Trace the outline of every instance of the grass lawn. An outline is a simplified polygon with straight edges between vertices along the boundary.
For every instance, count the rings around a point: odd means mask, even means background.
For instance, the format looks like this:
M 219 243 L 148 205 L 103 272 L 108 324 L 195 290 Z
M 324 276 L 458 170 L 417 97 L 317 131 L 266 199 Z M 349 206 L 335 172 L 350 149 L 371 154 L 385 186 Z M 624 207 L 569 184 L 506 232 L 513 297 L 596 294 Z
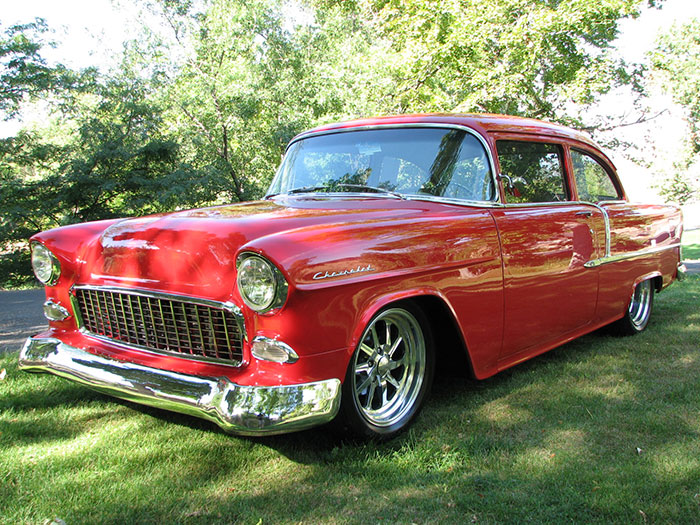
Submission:
M 0 359 L 7 376 L 0 383 L 0 523 L 38 523 L 57 518 L 73 523 L 433 523 L 700 523 L 700 276 L 692 276 L 657 295 L 653 320 L 645 334 L 621 339 L 596 332 L 481 383 L 456 376 L 438 375 L 433 394 L 413 429 L 386 445 L 346 442 L 321 429 L 291 435 L 258 439 L 227 436 L 207 422 L 118 401 L 52 376 L 18 372 L 15 353 Z
M 700 260 L 700 229 L 687 232 L 684 232 L 682 240 L 683 242 L 682 255 L 684 260 Z

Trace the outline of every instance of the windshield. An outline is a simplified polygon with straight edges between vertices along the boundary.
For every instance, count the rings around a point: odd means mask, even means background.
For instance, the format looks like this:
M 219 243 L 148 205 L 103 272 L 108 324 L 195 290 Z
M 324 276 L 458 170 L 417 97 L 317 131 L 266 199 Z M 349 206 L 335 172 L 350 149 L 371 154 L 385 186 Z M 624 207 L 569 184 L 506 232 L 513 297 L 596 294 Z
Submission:
M 284 193 L 321 192 L 387 193 L 403 196 L 429 196 L 479 201 L 495 200 L 496 194 L 489 162 L 483 146 L 477 138 L 463 130 L 440 128 L 418 127 L 414 128 L 390 128 L 352 131 L 313 136 L 297 141 L 290 146 L 267 195 Z

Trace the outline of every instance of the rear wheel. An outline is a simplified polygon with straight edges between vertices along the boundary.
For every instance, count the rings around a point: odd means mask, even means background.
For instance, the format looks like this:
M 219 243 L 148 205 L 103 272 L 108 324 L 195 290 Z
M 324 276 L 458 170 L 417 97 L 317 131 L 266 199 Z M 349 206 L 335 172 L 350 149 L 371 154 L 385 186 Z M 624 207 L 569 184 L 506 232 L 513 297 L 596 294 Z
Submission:
M 430 330 L 424 314 L 410 303 L 381 310 L 367 326 L 350 361 L 343 386 L 341 413 L 342 421 L 351 432 L 362 437 L 389 439 L 408 427 L 418 413 L 431 386 L 434 366 L 434 355 Z
M 646 328 L 650 319 L 653 307 L 654 291 L 653 281 L 651 279 L 640 282 L 635 288 L 627 309 L 623 318 L 616 322 L 613 326 L 620 335 L 633 335 L 642 331 Z

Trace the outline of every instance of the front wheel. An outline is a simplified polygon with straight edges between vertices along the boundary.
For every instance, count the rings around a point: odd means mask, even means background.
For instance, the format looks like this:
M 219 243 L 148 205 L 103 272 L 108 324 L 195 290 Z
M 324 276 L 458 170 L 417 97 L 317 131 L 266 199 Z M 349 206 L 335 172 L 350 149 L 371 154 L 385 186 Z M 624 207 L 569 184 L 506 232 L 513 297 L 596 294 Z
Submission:
M 633 335 L 642 331 L 646 328 L 650 319 L 653 307 L 654 291 L 653 281 L 649 279 L 639 283 L 635 288 L 626 311 L 624 317 L 615 323 L 614 327 L 619 335 Z
M 399 307 L 392 307 L 382 310 L 374 317 L 365 330 L 350 361 L 344 382 L 340 417 L 346 428 L 357 436 L 383 439 L 389 439 L 408 427 L 418 413 L 431 386 L 434 368 L 434 355 L 430 329 L 424 314 L 410 303 Z

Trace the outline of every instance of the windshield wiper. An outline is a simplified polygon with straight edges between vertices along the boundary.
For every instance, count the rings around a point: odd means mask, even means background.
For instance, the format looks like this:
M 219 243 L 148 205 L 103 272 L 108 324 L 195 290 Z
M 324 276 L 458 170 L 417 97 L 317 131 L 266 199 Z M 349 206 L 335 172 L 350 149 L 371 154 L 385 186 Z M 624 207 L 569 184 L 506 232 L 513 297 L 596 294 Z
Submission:
M 357 184 L 351 184 L 341 183 L 336 185 L 339 187 L 366 190 L 373 192 L 391 195 L 398 198 L 403 200 L 405 198 L 402 194 L 395 192 L 379 187 Z
M 286 192 L 287 194 L 304 193 L 309 193 L 323 190 L 327 191 L 329 189 L 325 186 L 307 186 L 305 187 L 301 187 L 292 189 Z
M 269 194 L 264 197 L 265 199 L 269 199 L 279 195 L 289 194 L 306 193 L 310 193 L 323 190 L 327 190 L 328 188 L 324 186 L 306 186 L 292 189 L 285 192 L 281 192 L 277 193 Z
M 320 191 L 331 192 L 336 188 L 347 188 L 361 190 L 390 195 L 403 200 L 405 198 L 402 194 L 381 188 L 367 185 L 355 184 L 338 183 L 330 186 L 306 186 L 292 189 L 281 193 L 284 194 L 289 194 L 312 193 Z M 265 198 L 268 199 L 281 194 L 279 193 L 266 195 Z

